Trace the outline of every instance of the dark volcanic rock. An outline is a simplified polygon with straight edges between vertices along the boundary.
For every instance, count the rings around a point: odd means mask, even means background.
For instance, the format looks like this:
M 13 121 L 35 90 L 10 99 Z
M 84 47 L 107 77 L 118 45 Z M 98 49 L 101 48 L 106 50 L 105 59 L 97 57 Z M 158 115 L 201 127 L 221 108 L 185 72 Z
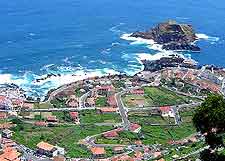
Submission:
M 185 60 L 185 59 L 175 55 L 174 56 L 168 57 L 163 57 L 158 60 L 151 61 L 147 60 L 144 60 L 142 61 L 144 65 L 144 71 L 149 71 L 153 72 L 169 67 L 178 67 L 178 66 L 180 67 L 193 68 L 193 69 L 197 67 L 197 64 L 194 63 L 190 61 Z
M 163 49 L 168 50 L 181 50 L 196 51 L 200 51 L 200 48 L 197 46 L 193 44 L 197 39 L 197 37 L 191 25 L 185 24 L 179 24 L 174 21 L 168 21 L 168 22 L 160 24 L 148 31 L 144 32 L 136 32 L 131 35 L 131 37 L 135 37 L 137 38 L 139 37 L 145 39 L 151 39 L 155 41 L 157 43 L 163 45 Z

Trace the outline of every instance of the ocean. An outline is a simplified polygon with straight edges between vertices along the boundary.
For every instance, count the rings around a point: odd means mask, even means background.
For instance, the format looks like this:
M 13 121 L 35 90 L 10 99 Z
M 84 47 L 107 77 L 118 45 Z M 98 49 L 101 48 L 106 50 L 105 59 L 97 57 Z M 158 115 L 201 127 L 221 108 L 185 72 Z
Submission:
M 138 1 L 134 0 L 54 0 L 24 0 L 16 1 L 0 0 L 0 18 L 1 22 L 0 39 L 0 84 L 9 83 L 13 83 L 19 86 L 25 90 L 27 95 L 35 97 L 44 97 L 49 90 L 77 80 L 92 76 L 100 76 L 110 74 L 114 74 L 125 73 L 129 75 L 133 75 L 143 69 L 140 58 L 157 59 L 164 55 L 172 54 L 162 50 L 159 47 L 151 42 L 138 39 L 129 40 L 127 34 L 140 30 L 146 30 L 161 22 L 173 19 L 181 23 L 191 23 L 201 39 L 197 43 L 203 50 L 199 53 L 183 52 L 182 55 L 193 59 L 200 64 L 213 64 L 225 67 L 225 55 L 224 51 L 225 45 L 225 1 L 200 0 L 196 1 L 190 0 L 159 0 L 155 1 L 145 0 Z M 45 78 L 48 74 L 60 74 L 60 76 L 49 78 L 39 82 L 34 81 L 37 79 Z

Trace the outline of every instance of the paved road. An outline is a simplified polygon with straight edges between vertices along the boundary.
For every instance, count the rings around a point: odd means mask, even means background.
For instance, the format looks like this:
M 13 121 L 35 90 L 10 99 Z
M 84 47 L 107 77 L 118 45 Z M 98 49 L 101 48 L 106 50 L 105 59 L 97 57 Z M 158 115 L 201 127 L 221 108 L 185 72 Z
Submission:
M 121 115 L 124 128 L 127 129 L 129 128 L 130 122 L 128 119 L 127 111 L 123 104 L 121 97 L 122 95 L 126 93 L 126 91 L 121 91 L 123 92 L 116 93 L 115 96 L 118 108 L 119 108 L 120 115 Z
M 28 112 L 47 112 L 62 111 L 77 111 L 88 110 L 92 110 L 96 108 L 93 107 L 88 107 L 84 108 L 56 108 L 42 109 L 26 109 L 21 111 Z
M 90 91 L 86 93 L 79 98 L 79 108 L 85 108 L 85 102 L 87 98 L 90 93 Z

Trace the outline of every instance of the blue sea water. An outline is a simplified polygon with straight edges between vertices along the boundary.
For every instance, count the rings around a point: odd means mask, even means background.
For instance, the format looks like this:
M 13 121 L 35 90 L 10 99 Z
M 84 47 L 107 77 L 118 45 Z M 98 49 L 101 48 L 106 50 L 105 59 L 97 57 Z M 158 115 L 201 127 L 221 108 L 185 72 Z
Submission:
M 87 73 L 86 75 L 98 75 L 110 73 L 112 74 L 120 72 L 132 75 L 144 68 L 138 59 L 138 53 L 145 53 L 151 55 L 160 53 L 161 51 L 154 50 L 145 43 L 134 43 L 121 39 L 122 34 L 131 33 L 138 30 L 146 30 L 160 22 L 170 19 L 174 19 L 182 23 L 189 23 L 193 25 L 197 33 L 202 33 L 205 38 L 197 42 L 202 49 L 201 53 L 182 53 L 186 56 L 189 56 L 201 64 L 213 64 L 221 66 L 225 66 L 225 54 L 224 50 L 225 44 L 225 1 L 200 0 L 196 1 L 190 0 L 159 0 L 155 1 L 145 0 L 72 0 L 24 0 L 16 1 L 0 0 L 0 18 L 1 22 L 0 35 L 0 83 L 14 83 L 26 90 L 28 95 L 39 96 L 44 96 L 49 89 L 58 87 L 60 85 L 71 82 L 70 74 L 75 74 L 81 77 Z M 34 80 L 44 76 L 49 73 L 61 74 L 65 77 L 50 79 L 40 83 L 35 83 Z

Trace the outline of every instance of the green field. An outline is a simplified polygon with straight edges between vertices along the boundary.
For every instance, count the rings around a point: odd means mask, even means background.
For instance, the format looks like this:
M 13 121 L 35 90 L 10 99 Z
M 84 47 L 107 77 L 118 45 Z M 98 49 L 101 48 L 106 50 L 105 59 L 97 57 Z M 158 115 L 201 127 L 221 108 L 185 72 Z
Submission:
M 34 103 L 34 108 L 37 109 L 43 109 L 54 108 L 52 107 L 54 106 L 49 103 Z
M 86 111 L 81 111 L 79 116 L 80 118 L 81 125 L 82 124 L 86 124 L 103 123 L 118 123 L 122 122 L 120 115 L 116 113 L 101 114 L 97 114 L 96 110 L 84 110 Z
M 119 134 L 119 137 L 114 139 L 109 139 L 105 138 L 102 136 L 97 137 L 95 143 L 102 144 L 120 144 L 125 145 L 134 144 L 135 141 L 139 140 L 138 134 L 127 131 L 125 131 L 117 133 Z
M 101 133 L 108 130 L 112 129 L 112 127 L 98 126 L 90 125 L 74 126 L 70 126 L 48 127 L 37 127 L 33 126 L 30 124 L 22 124 L 18 127 L 14 129 L 15 132 L 13 136 L 13 139 L 17 142 L 24 145 L 29 147 L 30 148 L 35 149 L 37 144 L 41 141 L 45 141 L 51 143 L 51 144 L 60 146 L 64 148 L 65 148 L 68 157 L 90 157 L 90 152 L 85 148 L 78 145 L 78 140 L 83 139 L 88 136 Z
M 162 125 L 175 124 L 175 122 L 174 118 L 164 117 L 159 116 L 161 115 L 155 115 L 139 114 L 132 114 L 130 115 L 129 116 L 129 120 L 132 122 L 141 123 L 145 122 L 145 124 L 158 124 Z
M 176 105 L 180 104 L 189 103 L 192 101 L 199 101 L 198 99 L 186 96 L 180 95 L 165 88 L 161 87 L 144 87 L 145 94 L 146 95 L 142 96 L 127 94 L 122 97 L 122 101 L 123 100 L 125 106 L 130 108 L 135 107 L 137 107 L 138 106 L 131 101 L 132 100 L 143 100 L 144 98 L 144 106 L 147 107 L 172 105 Z
M 146 98 L 150 106 L 157 106 L 174 105 L 186 103 L 189 103 L 189 98 L 188 98 L 185 96 L 179 95 L 174 92 L 168 90 L 162 87 L 144 87 L 145 94 L 145 98 Z
M 96 100 L 96 107 L 103 107 L 107 106 L 107 98 L 105 97 L 98 97 Z
M 192 112 L 187 112 L 181 113 L 182 119 L 183 121 L 181 125 L 177 126 L 163 126 L 169 122 L 170 121 L 165 119 L 163 119 L 159 116 L 150 116 L 148 117 L 144 116 L 140 116 L 132 115 L 134 116 L 129 116 L 129 120 L 132 122 L 136 122 L 142 126 L 141 133 L 140 135 L 134 134 L 135 133 L 126 132 L 119 135 L 119 138 L 113 139 L 107 139 L 103 137 L 98 137 L 97 139 L 97 143 L 118 144 L 130 144 L 134 142 L 136 140 L 141 139 L 143 143 L 147 145 L 152 144 L 162 144 L 166 146 L 168 146 L 168 141 L 173 140 L 180 140 L 190 136 L 191 135 L 195 133 L 196 133 L 196 129 L 194 127 L 192 123 Z M 152 126 L 151 127 L 150 122 L 161 123 L 162 123 L 162 126 Z

